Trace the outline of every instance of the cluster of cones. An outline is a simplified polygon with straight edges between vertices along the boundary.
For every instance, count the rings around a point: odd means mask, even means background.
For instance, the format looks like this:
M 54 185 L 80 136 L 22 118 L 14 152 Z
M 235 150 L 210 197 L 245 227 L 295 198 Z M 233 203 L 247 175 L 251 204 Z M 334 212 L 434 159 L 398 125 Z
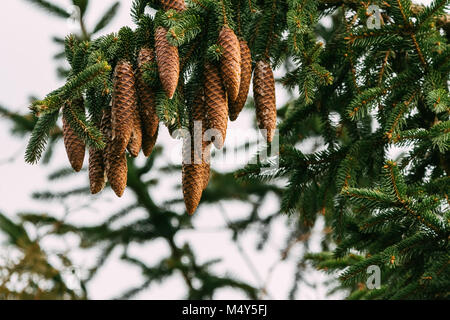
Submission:
M 189 214 L 193 214 L 198 206 L 204 190 L 207 186 L 210 174 L 210 167 L 209 163 L 211 142 L 219 149 L 223 147 L 226 136 L 228 120 L 235 121 L 246 104 L 252 77 L 252 56 L 246 41 L 242 39 L 238 39 L 234 32 L 228 26 L 224 26 L 219 34 L 218 43 L 222 51 L 219 66 L 207 61 L 204 67 L 204 81 L 203 88 L 199 91 L 192 107 L 192 122 L 201 122 L 203 131 L 199 133 L 191 129 L 191 140 L 186 143 L 183 154 L 183 191 L 186 207 Z M 255 64 L 253 83 L 257 122 L 259 128 L 265 130 L 267 141 L 271 143 L 275 134 L 277 117 L 274 76 L 270 63 L 266 61 L 259 61 Z M 209 135 L 212 139 L 206 139 L 205 132 L 212 129 L 217 133 Z
M 157 140 L 159 124 L 159 119 L 157 115 L 153 90 L 144 82 L 142 73 L 145 64 L 153 62 L 155 58 L 153 50 L 148 48 L 142 48 L 139 53 L 137 61 L 137 69 L 133 70 L 132 64 L 125 60 L 120 60 L 116 66 L 113 78 L 113 85 L 112 106 L 104 108 L 102 120 L 97 125 L 102 133 L 106 146 L 102 151 L 94 148 L 89 148 L 89 169 L 90 189 L 92 194 L 96 194 L 102 191 L 108 181 L 116 194 L 121 198 L 126 187 L 128 170 L 127 165 L 126 150 L 132 157 L 137 157 L 142 149 L 145 156 L 150 156 Z M 63 117 L 63 136 L 68 157 L 73 169 L 78 172 L 82 168 L 85 155 L 85 144 L 72 129 L 67 121 Z M 83 102 L 81 98 L 64 107 L 83 109 Z
M 142 148 L 145 155 L 149 156 L 157 140 L 159 120 L 156 113 L 154 92 L 145 84 L 142 75 L 142 69 L 145 64 L 150 63 L 156 59 L 161 84 L 168 98 L 173 98 L 178 85 L 180 68 L 178 48 L 170 44 L 167 38 L 167 29 L 161 26 L 155 30 L 155 52 L 149 48 L 142 48 L 139 53 L 136 71 L 128 60 L 120 60 L 116 65 L 113 82 L 114 86 L 112 107 L 104 110 L 103 118 L 99 126 L 104 136 L 107 147 L 103 150 L 89 150 L 89 172 L 91 191 L 95 194 L 103 189 L 108 179 L 117 196 L 122 196 L 127 183 L 127 169 L 126 150 L 136 158 Z M 206 62 L 204 66 L 204 83 L 197 93 L 193 103 L 189 138 L 185 139 L 183 149 L 182 182 L 183 193 L 187 211 L 192 215 L 196 210 L 210 177 L 210 152 L 212 143 L 219 149 L 223 147 L 226 136 L 228 118 L 233 121 L 237 119 L 246 102 L 252 78 L 252 59 L 250 50 L 245 40 L 238 38 L 226 24 L 220 31 L 218 44 L 222 51 L 220 63 Z M 253 86 L 258 126 L 267 132 L 267 142 L 271 142 L 275 132 L 277 115 L 275 97 L 275 83 L 272 68 L 268 61 L 261 60 L 255 63 Z M 83 163 L 85 146 L 68 125 L 64 124 L 64 138 L 68 155 L 74 169 L 80 171 Z M 174 9 L 179 12 L 186 10 L 184 0 L 160 0 L 164 10 Z M 212 129 L 215 133 L 210 139 L 205 139 L 205 132 Z M 200 122 L 202 130 L 195 132 L 194 122 Z

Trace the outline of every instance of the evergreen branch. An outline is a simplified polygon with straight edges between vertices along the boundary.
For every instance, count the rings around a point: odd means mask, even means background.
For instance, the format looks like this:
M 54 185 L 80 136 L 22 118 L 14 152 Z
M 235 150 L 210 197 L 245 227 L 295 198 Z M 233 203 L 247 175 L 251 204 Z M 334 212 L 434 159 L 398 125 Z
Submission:
M 417 14 L 417 22 L 415 26 L 417 30 L 421 29 L 427 22 L 433 19 L 437 19 L 439 22 L 446 23 L 450 22 L 450 18 L 448 14 L 444 14 L 445 10 L 448 6 L 448 0 L 438 0 L 433 2 L 431 6 L 426 7 L 422 5 L 412 4 L 410 9 Z M 437 16 L 441 16 L 440 18 Z
M 48 139 L 50 135 L 52 129 L 56 124 L 59 114 L 59 110 L 55 110 L 57 111 L 50 112 L 43 115 L 39 118 L 34 128 L 26 150 L 25 156 L 25 160 L 27 163 L 34 164 L 38 162 L 41 157 Z
M 391 49 L 389 49 L 388 51 L 387 49 L 385 56 L 383 60 L 383 63 L 378 76 L 378 85 L 381 86 L 383 79 L 383 78 L 386 68 L 389 57 L 391 53 Z
M 403 192 L 400 191 L 404 188 L 398 184 L 398 180 L 397 175 L 398 177 L 397 167 L 395 162 L 388 162 L 385 167 L 388 171 L 389 177 L 394 190 L 397 201 L 405 211 L 411 215 L 427 227 L 433 230 L 439 234 L 441 231 L 441 226 L 437 225 L 435 221 L 429 220 L 427 215 L 424 212 L 422 215 L 415 211 L 412 207 L 410 202 L 403 198 Z
M 75 100 L 70 104 L 66 105 L 63 109 L 63 116 L 69 124 L 71 128 L 80 138 L 86 142 L 89 147 L 100 150 L 104 149 L 105 145 L 102 134 L 98 128 L 93 124 L 86 122 L 85 118 L 84 109 L 79 107 L 79 100 Z
M 398 9 L 399 9 L 403 19 L 403 21 L 405 25 L 410 25 L 409 16 L 406 11 L 409 9 L 410 1 L 408 1 L 396 0 Z M 404 6 L 406 5 L 407 7 Z
M 410 36 L 413 42 L 415 48 L 419 56 L 420 61 L 422 65 L 425 69 L 428 67 L 427 63 L 425 60 L 424 56 L 414 33 L 411 33 Z

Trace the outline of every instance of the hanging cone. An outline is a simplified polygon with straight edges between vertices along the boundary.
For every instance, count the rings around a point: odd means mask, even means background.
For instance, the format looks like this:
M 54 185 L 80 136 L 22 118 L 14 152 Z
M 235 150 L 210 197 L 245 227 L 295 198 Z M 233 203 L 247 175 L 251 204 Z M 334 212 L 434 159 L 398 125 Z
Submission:
M 116 152 L 113 145 L 108 156 L 107 176 L 110 183 L 111 187 L 118 197 L 122 197 L 127 185 L 127 174 L 128 170 L 127 165 L 127 158 L 125 152 L 121 153 Z
M 276 127 L 277 114 L 275 92 L 275 83 L 272 69 L 269 63 L 264 61 L 259 61 L 256 65 L 253 83 L 254 89 L 254 94 L 258 127 L 267 131 L 267 140 L 270 144 L 272 142 Z
M 122 153 L 125 152 L 127 146 L 130 140 L 134 126 L 134 119 L 133 115 L 137 106 L 135 86 L 135 81 L 133 69 L 131 64 L 124 60 L 122 60 L 117 63 L 115 70 L 113 83 L 114 87 L 112 112 L 111 116 L 112 124 L 112 143 L 116 145 L 115 148 Z
M 97 150 L 93 148 L 89 148 L 89 170 L 90 190 L 92 194 L 96 194 L 100 192 L 104 189 L 106 182 L 106 174 L 104 162 L 103 157 L 103 150 Z
M 105 108 L 103 114 L 101 125 L 101 130 L 103 134 L 105 141 L 107 145 L 104 155 L 104 159 L 107 177 L 110 183 L 111 187 L 118 197 L 121 197 L 123 194 L 127 184 L 127 161 L 125 151 L 117 150 L 117 144 L 112 144 L 112 129 L 111 112 L 110 108 Z
M 153 91 L 145 82 L 143 78 L 143 69 L 145 64 L 154 62 L 154 53 L 152 49 L 146 48 L 142 48 L 139 53 L 137 61 L 138 67 L 136 71 L 136 87 L 138 95 L 139 101 L 138 107 L 141 119 L 142 127 L 143 134 L 150 138 L 155 136 L 157 132 L 158 127 L 159 123 L 159 119 L 156 111 L 155 96 Z
M 224 26 L 220 32 L 218 40 L 218 44 L 222 47 L 223 51 L 220 63 L 221 67 L 221 71 L 227 93 L 230 101 L 234 101 L 237 99 L 239 92 L 241 77 L 241 61 L 240 46 L 239 41 L 236 36 L 234 32 L 228 26 Z
M 155 34 L 155 42 L 157 61 L 159 73 L 160 80 L 168 98 L 171 100 L 175 92 L 178 84 L 180 68 L 179 61 L 178 48 L 170 44 L 167 39 L 167 30 L 163 27 L 157 27 Z
M 204 187 L 204 167 L 202 163 L 199 164 L 195 163 L 194 147 L 193 138 L 188 138 L 184 140 L 183 149 L 182 179 L 182 186 L 185 204 L 187 211 L 190 215 L 194 214 L 200 202 L 202 194 Z
M 252 59 L 250 50 L 245 40 L 239 40 L 241 57 L 241 72 L 240 87 L 238 96 L 236 100 L 229 103 L 230 120 L 235 121 L 244 107 L 247 100 L 248 95 L 252 76 Z
M 208 121 L 208 128 L 216 130 L 220 136 L 214 136 L 213 142 L 218 149 L 222 148 L 225 141 L 228 122 L 228 115 L 227 96 L 221 80 L 218 68 L 214 65 L 206 62 L 205 69 L 205 75 L 204 73 L 205 81 L 204 86 L 207 117 Z
M 127 147 L 128 150 L 132 157 L 137 158 L 142 147 L 142 129 L 140 116 L 137 107 L 134 111 L 133 116 L 133 128 L 129 143 Z
M 181 12 L 185 10 L 186 8 L 185 1 L 183 0 L 161 0 L 161 4 L 164 10 L 166 11 L 172 9 L 178 11 L 176 12 Z
M 83 165 L 85 154 L 85 144 L 83 140 L 74 132 L 67 120 L 63 116 L 63 135 L 65 147 L 67 155 L 73 169 L 77 172 L 81 171 Z M 82 99 L 74 99 L 71 104 L 66 104 L 63 108 L 71 108 L 71 112 L 77 113 L 84 112 L 84 107 Z

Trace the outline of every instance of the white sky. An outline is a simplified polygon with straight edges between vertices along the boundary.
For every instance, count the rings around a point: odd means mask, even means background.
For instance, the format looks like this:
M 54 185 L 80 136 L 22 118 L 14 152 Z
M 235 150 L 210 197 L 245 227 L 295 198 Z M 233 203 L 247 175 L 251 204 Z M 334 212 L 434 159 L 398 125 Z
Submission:
M 52 36 L 64 37 L 70 30 L 66 21 L 50 16 L 24 0 L 0 1 L 0 37 L 1 41 L 0 58 L 0 104 L 15 111 L 26 112 L 30 95 L 42 97 L 63 83 L 56 77 L 54 57 L 59 47 L 50 40 Z M 0 121 L 0 139 L 2 147 L 0 153 L 0 211 L 10 216 L 29 210 L 40 211 L 61 216 L 65 207 L 55 201 L 51 206 L 30 200 L 30 193 L 44 189 L 64 190 L 87 183 L 86 173 L 70 180 L 49 184 L 46 177 L 49 172 L 67 165 L 66 157 L 62 143 L 58 145 L 54 159 L 49 168 L 41 165 L 31 166 L 24 163 L 23 156 L 27 138 L 22 140 L 10 137 L 8 121 Z M 187 241 L 194 247 L 200 262 L 216 258 L 223 258 L 223 262 L 213 269 L 220 273 L 230 273 L 255 285 L 255 275 L 250 271 L 234 245 L 230 243 L 230 234 L 226 232 L 215 232 L 207 231 L 223 225 L 223 219 L 216 207 L 203 206 L 193 220 L 197 230 L 181 233 L 176 240 L 179 245 Z M 118 250 L 89 286 L 92 299 L 105 299 L 115 297 L 135 284 L 140 284 L 142 280 L 139 271 L 120 261 Z M 279 217 L 271 232 L 270 243 L 264 252 L 255 251 L 256 231 L 248 232 L 241 240 L 242 245 L 257 267 L 259 273 L 265 280 L 271 267 L 279 258 L 279 251 L 284 245 L 286 234 L 286 217 Z M 93 205 L 93 209 L 72 210 L 69 220 L 79 223 L 93 223 L 131 202 L 133 196 L 127 192 L 122 200 L 115 199 L 111 192 L 104 192 Z M 292 283 L 296 263 L 292 259 L 278 265 L 272 274 L 268 289 L 272 297 L 279 299 L 286 298 Z M 160 285 L 154 285 L 139 295 L 139 299 L 175 299 L 184 297 L 184 284 L 181 277 L 174 277 Z M 164 242 L 155 241 L 145 246 L 131 246 L 130 253 L 140 257 L 150 264 L 168 252 Z M 242 130 L 250 127 L 253 115 L 247 113 L 238 122 L 230 124 L 228 142 L 230 146 L 239 140 Z M 105 32 L 117 31 L 123 25 L 133 26 L 129 15 L 131 0 L 123 0 L 119 15 Z M 165 160 L 179 162 L 180 144 L 173 141 L 163 128 L 160 141 L 166 148 Z M 91 28 L 112 1 L 91 1 L 86 23 Z M 314 291 L 301 286 L 298 299 L 326 299 L 324 288 L 320 286 Z M 248 215 L 248 208 L 240 203 L 230 203 L 225 206 L 228 215 L 233 218 Z M 75 251 L 70 255 L 83 266 L 95 257 L 95 252 L 88 255 Z M 244 299 L 241 293 L 231 290 L 222 290 L 215 298 Z M 158 197 L 163 189 L 168 195 L 181 176 L 175 176 L 158 189 Z M 277 208 L 277 201 L 271 199 L 263 206 L 268 213 Z M 76 199 L 68 204 L 77 208 L 81 207 L 80 203 L 93 202 L 88 199 Z M 320 250 L 317 244 L 321 236 L 320 228 L 317 228 L 312 250 Z M 52 240 L 47 243 L 48 248 L 64 248 L 65 244 Z M 237 166 L 217 162 L 215 168 L 226 169 Z M 324 276 L 315 272 L 309 276 L 316 281 L 323 280 Z M 70 1 L 54 0 L 57 4 L 68 6 Z M 279 105 L 285 99 L 281 94 L 278 98 Z M 69 237 L 67 243 L 72 244 L 77 242 Z M 143 214 L 138 212 L 132 216 L 137 217 Z M 246 159 L 240 159 L 243 165 Z

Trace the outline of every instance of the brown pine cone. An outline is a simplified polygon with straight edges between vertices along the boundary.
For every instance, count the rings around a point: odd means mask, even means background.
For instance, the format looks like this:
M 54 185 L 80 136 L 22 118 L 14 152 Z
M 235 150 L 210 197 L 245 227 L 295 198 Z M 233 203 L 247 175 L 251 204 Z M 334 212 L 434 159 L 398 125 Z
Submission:
M 101 130 L 105 140 L 106 146 L 104 154 L 104 160 L 106 171 L 107 177 L 110 183 L 111 187 L 117 196 L 121 197 L 123 194 L 127 184 L 127 161 L 125 151 L 117 150 L 117 145 L 112 143 L 112 133 L 111 108 L 105 108 L 103 114 L 101 125 Z
M 269 63 L 264 61 L 259 61 L 256 65 L 253 83 L 254 89 L 254 94 L 256 110 L 256 114 L 259 128 L 267 130 L 267 141 L 271 143 L 275 134 L 277 115 L 275 91 L 275 83 L 272 69 Z
M 85 154 L 85 144 L 83 140 L 75 133 L 71 127 L 69 122 L 63 117 L 63 135 L 66 152 L 69 160 L 73 169 L 77 172 L 81 171 L 83 165 Z M 77 113 L 84 111 L 83 99 L 75 99 L 72 103 L 64 105 L 64 108 L 68 108 L 72 113 L 73 111 L 75 118 Z
M 183 153 L 182 176 L 182 186 L 185 204 L 187 211 L 190 215 L 194 214 L 200 202 L 202 195 L 204 187 L 204 168 L 203 164 L 199 164 L 195 163 L 194 147 L 193 139 L 190 137 L 185 139 L 183 146 Z
M 179 74 L 180 70 L 178 48 L 170 44 L 167 39 L 167 30 L 163 27 L 157 27 L 155 34 L 155 42 L 157 61 L 160 79 L 163 87 L 169 99 L 172 99 L 177 87 L 179 78 Z
M 185 10 L 186 8 L 185 1 L 183 0 L 161 0 L 161 4 L 164 10 L 167 11 L 171 9 L 178 11 L 176 12 L 181 12 Z
M 234 32 L 228 26 L 224 26 L 219 34 L 218 43 L 223 49 L 221 60 L 221 70 L 226 90 L 228 94 L 230 101 L 235 101 L 238 96 L 240 88 L 241 74 L 241 61 L 240 46 L 239 41 Z
M 239 93 L 237 99 L 234 101 L 230 101 L 229 107 L 230 117 L 230 121 L 235 121 L 238 117 L 240 113 L 243 109 L 247 100 L 248 95 L 252 76 L 252 59 L 250 50 L 245 40 L 239 40 L 241 57 L 241 76 Z
M 116 145 L 116 149 L 121 151 L 121 153 L 125 152 L 127 146 L 130 140 L 133 130 L 133 123 L 134 119 L 133 115 L 137 106 L 134 72 L 131 64 L 128 61 L 122 60 L 117 63 L 114 75 L 114 84 L 112 114 L 111 118 L 112 122 L 112 143 Z
M 142 137 L 143 135 L 142 130 L 141 119 L 139 113 L 139 112 L 136 108 L 133 114 L 133 128 L 131 137 L 129 142 L 127 148 L 132 157 L 138 157 L 140 151 L 142 147 Z
M 111 187 L 118 197 L 122 197 L 127 185 L 127 176 L 128 170 L 126 152 L 118 153 L 115 149 L 113 144 L 108 155 L 107 175 L 110 183 Z
M 218 149 L 222 148 L 225 141 L 228 122 L 228 114 L 227 97 L 218 68 L 214 65 L 206 62 L 205 69 L 205 75 L 204 73 L 205 81 L 204 86 L 207 117 L 208 121 L 208 128 L 211 129 L 217 130 L 220 135 L 212 137 L 215 145 Z
M 147 48 L 142 48 L 139 53 L 137 61 L 138 67 L 136 71 L 136 87 L 138 95 L 139 101 L 138 107 L 141 119 L 142 126 L 143 132 L 149 137 L 153 137 L 157 132 L 158 127 L 159 123 L 159 119 L 156 112 L 155 95 L 153 91 L 145 82 L 143 78 L 143 69 L 145 64 L 150 63 L 154 61 L 154 50 Z
M 146 132 L 143 132 L 143 135 L 142 148 L 145 156 L 148 157 L 150 156 L 152 152 L 157 141 L 158 135 L 158 129 L 157 127 L 156 133 L 152 136 L 148 136 Z
M 93 148 L 89 148 L 89 170 L 90 190 L 92 194 L 96 194 L 100 192 L 104 189 L 106 182 L 106 178 L 105 165 L 103 159 L 103 150 L 97 150 Z

